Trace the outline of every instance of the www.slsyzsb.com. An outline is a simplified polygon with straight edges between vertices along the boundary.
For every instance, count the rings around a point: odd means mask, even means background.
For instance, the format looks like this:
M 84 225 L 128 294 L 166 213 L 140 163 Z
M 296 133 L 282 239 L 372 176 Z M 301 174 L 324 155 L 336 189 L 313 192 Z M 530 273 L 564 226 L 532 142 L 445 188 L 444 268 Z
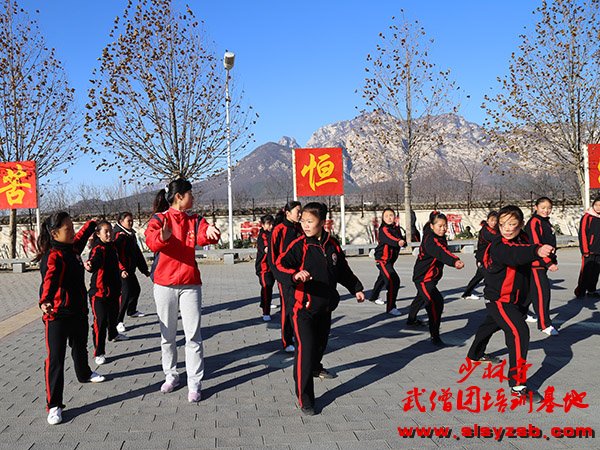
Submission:
M 507 426 L 497 427 L 481 426 L 475 424 L 471 426 L 465 426 L 456 431 L 451 427 L 428 427 L 424 426 L 406 427 L 398 426 L 398 435 L 403 438 L 435 438 L 464 439 L 476 438 L 493 439 L 497 441 L 501 441 L 505 439 L 516 439 L 525 438 L 544 439 L 548 440 L 552 438 L 580 439 L 595 438 L 595 430 L 590 427 L 553 427 L 546 432 L 540 428 L 532 424 L 525 426 Z

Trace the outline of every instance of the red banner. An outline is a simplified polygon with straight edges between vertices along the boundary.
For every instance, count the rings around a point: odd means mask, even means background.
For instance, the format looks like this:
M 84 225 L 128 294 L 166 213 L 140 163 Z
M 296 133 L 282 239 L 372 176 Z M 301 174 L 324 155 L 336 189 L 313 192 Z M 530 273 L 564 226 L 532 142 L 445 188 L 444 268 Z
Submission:
M 18 209 L 37 208 L 37 199 L 36 166 L 34 161 L 25 161 L 21 162 L 10 162 L 0 163 L 0 210 L 5 209 Z
M 295 149 L 294 151 L 296 178 L 296 192 L 299 197 L 344 195 L 343 165 L 342 148 L 311 148 L 309 149 Z
M 589 174 L 590 189 L 600 189 L 600 144 L 589 144 L 588 147 Z

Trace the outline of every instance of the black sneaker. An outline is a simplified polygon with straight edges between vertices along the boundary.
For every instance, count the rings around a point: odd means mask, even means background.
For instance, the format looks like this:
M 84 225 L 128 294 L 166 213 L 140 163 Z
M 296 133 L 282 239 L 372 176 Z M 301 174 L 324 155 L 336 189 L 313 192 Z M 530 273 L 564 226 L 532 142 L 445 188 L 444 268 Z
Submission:
M 436 338 L 431 338 L 431 343 L 436 346 L 439 347 L 445 347 L 448 345 L 442 341 L 440 337 L 434 337 Z
M 305 406 L 307 407 L 302 407 L 301 410 L 303 414 L 309 416 L 313 416 L 316 414 L 315 410 L 313 406 Z
M 485 362 L 493 364 L 499 364 L 503 361 L 501 359 L 493 355 L 489 354 L 485 354 L 477 361 L 481 362 Z
M 592 292 L 588 292 L 587 296 L 593 298 L 600 298 L 600 292 L 596 291 Z
M 331 372 L 324 368 L 319 371 L 317 371 L 313 372 L 313 377 L 317 377 L 321 379 L 332 379 L 337 378 L 337 375 Z
M 531 399 L 531 403 L 540 403 L 543 401 L 543 397 L 536 391 L 531 390 L 526 387 L 520 390 L 516 390 L 515 388 L 511 388 L 511 394 L 514 396 L 518 396 L 526 402 L 527 402 Z
M 417 319 L 413 320 L 407 320 L 406 325 L 410 327 L 426 327 L 428 326 L 427 322 L 420 319 Z

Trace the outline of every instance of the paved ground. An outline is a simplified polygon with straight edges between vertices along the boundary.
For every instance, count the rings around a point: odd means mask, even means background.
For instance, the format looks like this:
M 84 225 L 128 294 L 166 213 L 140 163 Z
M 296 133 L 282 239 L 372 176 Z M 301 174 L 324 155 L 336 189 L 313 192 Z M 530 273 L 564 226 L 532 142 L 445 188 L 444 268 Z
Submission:
M 600 430 L 599 344 L 598 301 L 573 299 L 572 290 L 578 270 L 579 257 L 577 250 L 563 250 L 559 256 L 562 268 L 554 275 L 552 314 L 562 331 L 558 337 L 547 337 L 533 328 L 529 355 L 531 384 L 543 391 L 554 386 L 558 404 L 568 391 L 586 392 L 587 409 L 573 407 L 568 413 L 560 406 L 553 413 L 528 411 L 526 407 L 500 413 L 496 404 L 497 390 L 508 391 L 498 380 L 483 380 L 481 367 L 464 383 L 458 384 L 460 366 L 483 313 L 483 302 L 459 300 L 461 289 L 474 271 L 473 255 L 464 255 L 468 266 L 461 272 L 448 268 L 440 286 L 446 299 L 441 337 L 454 346 L 438 349 L 429 344 L 427 333 L 406 328 L 404 319 L 384 315 L 383 308 L 370 303 L 358 304 L 347 295 L 336 312 L 328 351 L 323 362 L 340 376 L 336 380 L 316 381 L 318 416 L 306 417 L 299 414 L 293 393 L 292 359 L 279 349 L 277 319 L 267 325 L 259 317 L 257 282 L 251 262 L 232 265 L 201 265 L 204 282 L 203 336 L 205 340 L 206 370 L 202 403 L 188 405 L 186 388 L 165 396 L 158 391 L 163 379 L 160 366 L 159 335 L 156 315 L 128 321 L 130 341 L 108 345 L 108 363 L 100 369 L 108 378 L 107 382 L 95 385 L 76 383 L 71 358 L 67 355 L 64 424 L 47 426 L 44 402 L 43 362 L 45 355 L 42 321 L 37 320 L 0 339 L 0 448 L 123 449 L 172 448 L 262 448 L 377 449 L 381 448 L 524 449 L 599 449 L 597 439 L 550 437 L 551 427 L 590 427 Z M 30 308 L 37 298 L 39 272 L 16 275 L 0 272 L 0 328 L 5 328 L 15 314 Z M 548 438 L 505 438 L 499 443 L 492 438 L 464 437 L 461 429 L 475 425 L 500 427 L 536 425 Z M 413 426 L 449 426 L 456 437 L 401 438 L 396 428 Z M 476 386 L 491 394 L 493 408 L 475 413 L 456 408 L 462 394 L 463 404 Z M 404 286 L 400 291 L 399 307 L 405 313 L 415 288 L 409 283 L 413 257 L 403 255 L 397 264 Z M 377 274 L 372 260 L 366 257 L 352 258 L 349 262 L 366 286 L 371 287 Z M 420 398 L 425 411 L 404 411 L 405 399 L 414 388 L 427 391 Z M 154 312 L 150 283 L 144 279 L 140 310 Z M 503 338 L 500 333 L 490 342 L 490 349 L 505 358 Z M 447 387 L 453 395 L 444 411 L 443 391 Z M 435 390 L 437 395 L 432 405 L 429 397 Z M 183 373 L 183 351 L 179 354 Z

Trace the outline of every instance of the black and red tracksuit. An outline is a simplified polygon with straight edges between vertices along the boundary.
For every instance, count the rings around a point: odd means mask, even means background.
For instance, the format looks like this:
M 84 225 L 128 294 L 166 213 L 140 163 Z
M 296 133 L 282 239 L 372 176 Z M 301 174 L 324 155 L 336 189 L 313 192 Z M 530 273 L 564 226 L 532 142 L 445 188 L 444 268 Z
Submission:
M 256 274 L 259 278 L 259 282 L 261 287 L 261 300 L 260 305 L 264 316 L 270 315 L 273 288 L 275 280 L 269 265 L 268 261 L 269 243 L 271 239 L 271 232 L 265 230 L 261 228 L 257 237 L 257 252 L 255 264 Z
M 88 308 L 83 266 L 80 256 L 95 228 L 95 222 L 89 221 L 76 234 L 73 244 L 64 244 L 52 240 L 50 249 L 43 256 L 40 262 L 40 271 L 42 280 L 39 304 L 50 302 L 53 306 L 52 312 L 43 315 L 45 330 L 47 356 L 44 369 L 47 398 L 47 408 L 59 407 L 64 408 L 63 400 L 64 382 L 64 361 L 68 342 L 70 347 L 77 379 L 81 382 L 88 381 L 92 373 L 88 363 L 87 341 L 88 337 Z
M 290 317 L 293 304 L 293 293 L 290 287 L 287 287 L 282 284 L 281 277 L 278 271 L 275 263 L 278 257 L 287 250 L 292 241 L 303 234 L 299 223 L 295 223 L 285 219 L 281 223 L 275 226 L 272 230 L 268 254 L 268 259 L 271 270 L 275 278 L 278 282 L 278 286 L 280 295 L 281 311 L 281 320 L 282 342 L 284 348 L 292 344 L 293 330 Z
M 294 376 L 296 393 L 301 407 L 314 407 L 315 398 L 313 376 L 319 373 L 323 368 L 321 361 L 326 347 L 331 324 L 331 313 L 339 305 L 340 297 L 336 287 L 339 282 L 353 294 L 363 290 L 363 286 L 348 265 L 346 258 L 338 242 L 324 231 L 321 238 L 301 236 L 294 241 L 285 252 L 278 257 L 276 263 L 282 282 L 293 294 L 292 313 L 292 320 L 296 342 L 296 348 L 294 364 Z M 294 283 L 293 275 L 302 270 L 308 271 L 312 278 L 305 283 Z
M 137 311 L 138 300 L 141 292 L 141 288 L 135 272 L 137 268 L 144 275 L 149 276 L 149 271 L 147 263 L 138 244 L 135 230 L 128 230 L 118 224 L 113 228 L 115 246 L 117 250 L 121 264 L 129 276 L 121 279 L 121 292 L 118 322 L 123 322 L 126 312 L 129 317 Z
M 550 287 L 550 282 L 547 274 L 549 265 L 557 264 L 556 254 L 552 254 L 550 258 L 546 258 L 534 261 L 532 267 L 528 301 L 533 304 L 534 310 L 538 319 L 538 329 L 543 330 L 553 325 L 552 324 L 549 313 L 551 292 Z M 556 249 L 556 237 L 552 226 L 548 217 L 542 217 L 534 213 L 524 228 L 530 243 L 539 245 L 548 244 Z
M 89 257 L 92 275 L 90 285 L 89 294 L 93 317 L 92 337 L 95 350 L 94 356 L 105 355 L 105 343 L 108 330 L 108 339 L 113 340 L 118 334 L 116 327 L 118 322 L 119 306 L 119 299 L 121 291 L 121 273 L 124 267 L 120 265 L 117 251 L 113 242 L 103 242 L 96 236 Z
M 389 224 L 385 223 L 379 228 L 378 237 L 378 244 L 375 250 L 375 258 L 377 267 L 379 270 L 379 275 L 376 281 L 370 296 L 371 301 L 377 300 L 383 287 L 387 289 L 386 304 L 386 311 L 388 312 L 396 307 L 396 301 L 400 283 L 400 278 L 393 266 L 398 258 L 401 247 L 400 242 L 405 246 L 405 238 L 399 226 L 395 224 Z
M 540 246 L 536 244 L 530 244 L 525 233 L 521 232 L 515 239 L 508 240 L 500 236 L 493 240 L 484 256 L 485 276 L 485 284 L 484 293 L 487 315 L 477 332 L 474 341 L 469 350 L 468 357 L 476 361 L 481 358 L 492 335 L 497 331 L 503 330 L 509 354 L 509 383 L 511 387 L 526 384 L 526 361 L 530 335 L 528 326 L 525 320 L 527 309 L 527 299 L 530 282 L 531 264 L 535 261 L 540 261 L 537 252 Z
M 481 221 L 481 229 L 478 236 L 478 241 L 477 248 L 475 252 L 475 256 L 477 268 L 476 272 L 472 279 L 469 282 L 462 296 L 467 297 L 472 294 L 473 291 L 484 278 L 483 257 L 487 248 L 493 239 L 498 235 L 498 231 L 488 225 L 487 221 Z
M 446 237 L 437 235 L 431 231 L 424 233 L 419 249 L 419 253 L 414 266 L 412 279 L 417 289 L 417 294 L 410 307 L 408 323 L 416 321 L 418 311 L 424 304 L 429 318 L 429 329 L 431 336 L 434 340 L 439 339 L 439 331 L 444 304 L 442 295 L 437 288 L 438 281 L 442 278 L 444 265 L 453 266 L 460 259 L 450 252 L 448 248 Z
M 575 296 L 584 296 L 588 293 L 595 293 L 597 286 L 598 278 L 600 274 L 600 216 L 591 207 L 583 216 L 580 222 L 580 226 L 578 235 L 579 239 L 579 245 L 582 256 L 582 261 L 578 284 L 575 290 Z

